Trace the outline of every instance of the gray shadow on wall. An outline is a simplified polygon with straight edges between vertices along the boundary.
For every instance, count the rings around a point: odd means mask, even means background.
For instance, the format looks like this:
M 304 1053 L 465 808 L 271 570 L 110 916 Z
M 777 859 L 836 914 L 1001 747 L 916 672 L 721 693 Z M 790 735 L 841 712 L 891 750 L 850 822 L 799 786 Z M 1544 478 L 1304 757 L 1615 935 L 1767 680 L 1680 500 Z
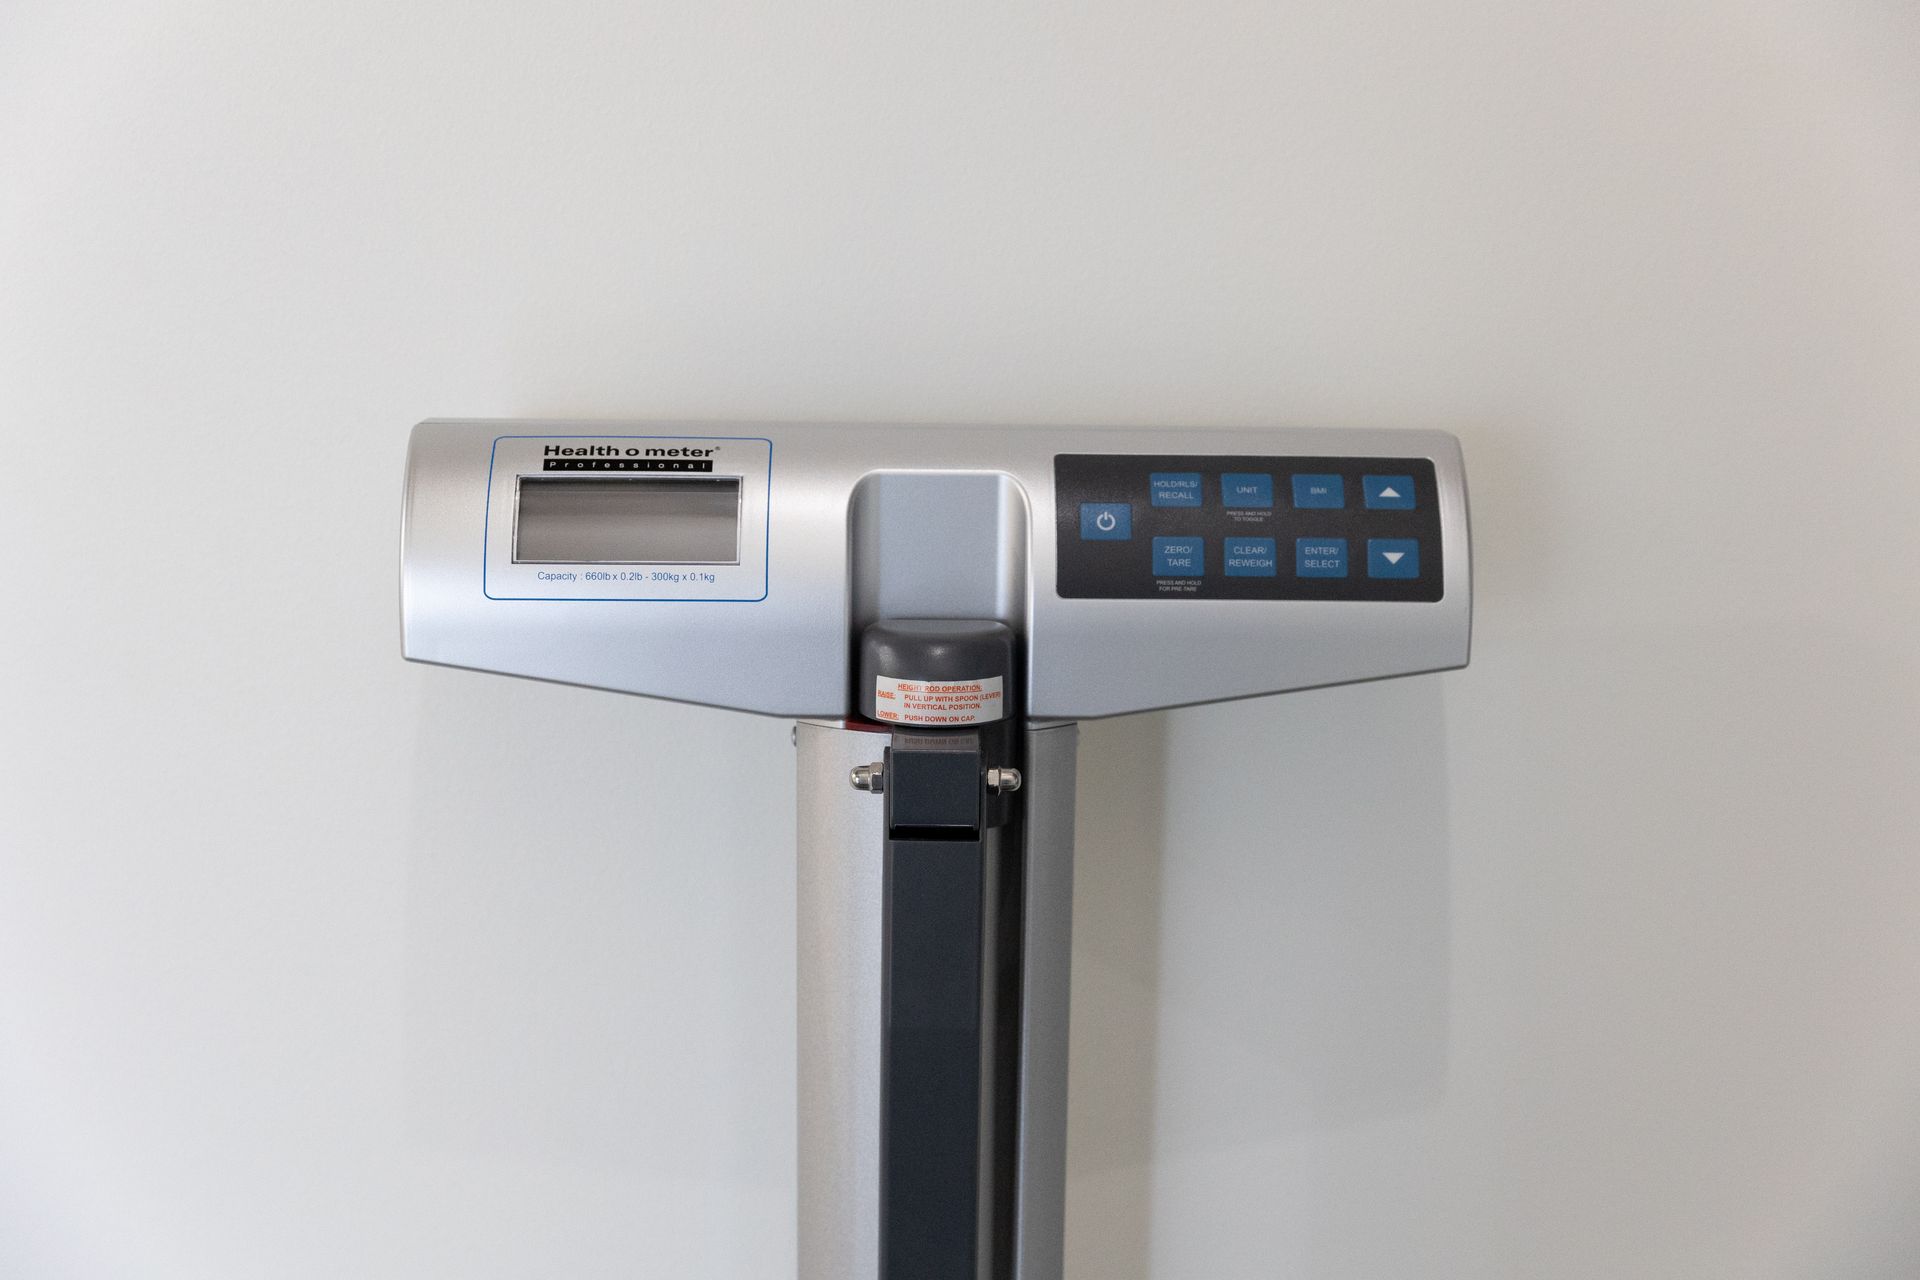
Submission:
M 1081 758 L 1069 1159 L 1068 1275 L 1106 1280 L 1145 1280 L 1149 1276 L 1154 1164 L 1431 1108 L 1444 1094 L 1447 1076 L 1450 890 L 1445 717 L 1439 681 L 1424 676 L 1085 726 Z M 1209 1213 L 1310 1235 L 1317 1209 L 1308 1199 L 1277 1206 L 1267 1188 L 1222 1185 Z
M 408 881 L 407 1118 L 410 1139 L 428 1150 L 562 1168 L 784 1186 L 793 1180 L 794 902 L 790 727 L 786 722 L 553 685 L 459 672 L 422 672 Z M 786 1221 L 752 1226 L 788 1231 Z

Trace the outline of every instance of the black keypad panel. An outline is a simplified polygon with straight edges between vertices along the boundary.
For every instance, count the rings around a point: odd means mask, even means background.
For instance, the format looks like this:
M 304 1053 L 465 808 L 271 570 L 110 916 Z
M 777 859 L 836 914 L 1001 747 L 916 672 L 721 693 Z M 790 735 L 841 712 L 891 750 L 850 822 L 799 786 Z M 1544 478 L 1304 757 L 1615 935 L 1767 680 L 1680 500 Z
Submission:
M 1434 466 L 1422 458 L 1056 455 L 1058 595 L 1069 598 L 1147 599 L 1162 598 L 1435 602 L 1443 596 L 1443 560 Z

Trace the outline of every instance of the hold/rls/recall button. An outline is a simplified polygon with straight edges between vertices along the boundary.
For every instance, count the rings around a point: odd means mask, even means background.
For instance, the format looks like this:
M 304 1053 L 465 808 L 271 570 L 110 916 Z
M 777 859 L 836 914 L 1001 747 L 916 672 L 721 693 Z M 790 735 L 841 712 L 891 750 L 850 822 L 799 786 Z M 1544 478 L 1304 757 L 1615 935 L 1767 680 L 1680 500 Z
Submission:
M 1199 507 L 1203 505 L 1203 482 L 1200 473 L 1151 473 L 1149 479 L 1151 504 L 1156 507 Z
M 1082 503 L 1080 507 L 1081 522 L 1080 533 L 1083 540 L 1129 540 L 1131 536 L 1131 506 L 1127 503 Z
M 1335 474 L 1297 474 L 1292 477 L 1294 507 L 1301 509 L 1344 509 L 1344 482 L 1342 476 Z
M 1223 540 L 1223 561 L 1225 576 L 1258 577 L 1272 577 L 1277 575 L 1276 541 L 1271 538 L 1246 538 L 1230 537 Z
M 1420 576 L 1419 542 L 1414 539 L 1368 539 L 1368 577 L 1379 579 L 1414 579 Z
M 1344 578 L 1348 576 L 1347 554 L 1347 541 L 1342 538 L 1298 538 L 1296 542 L 1296 576 L 1304 578 Z
M 1152 540 L 1153 572 L 1156 577 L 1200 577 L 1205 571 L 1204 540 L 1198 537 L 1156 537 Z

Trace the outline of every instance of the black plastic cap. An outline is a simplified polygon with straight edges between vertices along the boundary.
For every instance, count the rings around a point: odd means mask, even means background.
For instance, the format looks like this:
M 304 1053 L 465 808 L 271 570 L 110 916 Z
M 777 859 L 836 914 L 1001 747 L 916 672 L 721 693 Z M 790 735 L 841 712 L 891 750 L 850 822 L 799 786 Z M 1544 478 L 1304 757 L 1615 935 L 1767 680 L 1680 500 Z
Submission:
M 880 678 L 929 683 L 960 683 L 999 679 L 1002 692 L 997 713 L 984 723 L 1014 715 L 1010 702 L 1015 692 L 1015 637 L 1012 630 L 1002 623 L 991 621 L 923 619 L 878 621 L 867 627 L 861 638 L 856 689 L 861 713 L 869 719 L 900 723 L 894 716 L 881 716 L 876 690 Z

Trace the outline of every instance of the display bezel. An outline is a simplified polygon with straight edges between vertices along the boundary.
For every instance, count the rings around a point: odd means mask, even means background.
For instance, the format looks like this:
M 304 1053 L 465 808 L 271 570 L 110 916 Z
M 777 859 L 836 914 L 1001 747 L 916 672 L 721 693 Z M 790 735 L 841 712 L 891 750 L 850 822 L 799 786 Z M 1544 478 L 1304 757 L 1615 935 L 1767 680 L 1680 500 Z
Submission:
M 517 565 L 656 565 L 731 566 L 741 564 L 743 476 L 728 474 L 706 474 L 683 476 L 579 474 L 522 474 L 514 476 L 513 521 L 511 529 L 511 562 Z M 726 558 L 648 557 L 532 557 L 521 554 L 521 540 L 524 529 L 525 497 L 529 484 L 538 487 L 576 485 L 622 486 L 659 491 L 669 486 L 725 486 L 732 492 L 732 554 Z
M 481 593 L 490 600 L 597 602 L 666 601 L 752 603 L 767 599 L 772 515 L 772 442 L 766 438 L 695 435 L 638 435 L 554 432 L 495 436 L 488 461 L 486 514 L 480 531 L 483 547 Z M 739 480 L 736 560 L 729 562 L 659 561 L 515 561 L 520 480 L 574 476 L 604 480 L 632 475 Z

